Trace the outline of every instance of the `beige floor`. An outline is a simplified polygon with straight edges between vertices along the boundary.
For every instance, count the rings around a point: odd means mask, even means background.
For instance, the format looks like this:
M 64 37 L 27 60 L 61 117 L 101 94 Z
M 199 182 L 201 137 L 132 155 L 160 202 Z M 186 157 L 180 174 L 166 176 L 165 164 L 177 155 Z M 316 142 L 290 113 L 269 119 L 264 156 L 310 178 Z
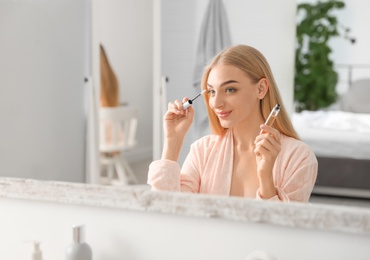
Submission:
M 147 182 L 147 176 L 149 165 L 152 161 L 149 159 L 146 160 L 133 163 L 130 163 L 130 165 L 136 176 L 139 182 L 139 184 L 146 184 Z

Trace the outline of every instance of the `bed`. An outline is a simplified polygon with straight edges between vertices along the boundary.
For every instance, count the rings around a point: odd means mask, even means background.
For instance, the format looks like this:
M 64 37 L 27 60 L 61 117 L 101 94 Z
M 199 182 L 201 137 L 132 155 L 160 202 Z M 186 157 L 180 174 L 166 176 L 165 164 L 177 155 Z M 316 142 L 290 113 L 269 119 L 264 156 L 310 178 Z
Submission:
M 342 96 L 339 105 L 340 110 L 314 111 L 303 111 L 299 113 L 294 113 L 292 117 L 293 124 L 302 140 L 312 148 L 316 155 L 319 163 L 318 177 L 312 194 L 364 198 L 370 199 L 370 90 L 370 80 L 363 80 L 355 84 L 346 94 Z
M 318 158 L 319 166 L 319 171 L 314 193 L 330 195 L 335 195 L 361 197 L 366 197 L 370 198 L 370 114 L 364 114 L 339 111 L 304 111 L 300 113 L 295 113 L 292 118 L 293 123 L 302 140 L 312 148 Z

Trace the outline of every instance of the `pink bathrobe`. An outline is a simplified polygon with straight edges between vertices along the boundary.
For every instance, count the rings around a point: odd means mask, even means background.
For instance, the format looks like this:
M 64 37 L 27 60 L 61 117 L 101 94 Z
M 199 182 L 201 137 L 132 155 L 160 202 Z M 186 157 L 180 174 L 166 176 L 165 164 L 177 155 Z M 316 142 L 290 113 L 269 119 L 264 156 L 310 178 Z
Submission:
M 211 135 L 206 136 L 193 143 L 181 170 L 177 162 L 169 160 L 158 160 L 151 163 L 149 167 L 148 180 L 148 184 L 152 186 L 152 190 L 173 191 L 179 191 L 230 196 L 231 183 L 233 167 L 233 156 L 234 152 L 232 131 L 228 130 L 223 136 Z M 274 183 L 278 194 L 270 200 L 293 201 L 308 202 L 311 193 L 317 177 L 318 162 L 313 152 L 308 145 L 300 141 L 282 134 L 281 139 L 281 150 L 276 160 L 273 170 Z M 259 191 L 257 189 L 256 198 L 261 199 Z

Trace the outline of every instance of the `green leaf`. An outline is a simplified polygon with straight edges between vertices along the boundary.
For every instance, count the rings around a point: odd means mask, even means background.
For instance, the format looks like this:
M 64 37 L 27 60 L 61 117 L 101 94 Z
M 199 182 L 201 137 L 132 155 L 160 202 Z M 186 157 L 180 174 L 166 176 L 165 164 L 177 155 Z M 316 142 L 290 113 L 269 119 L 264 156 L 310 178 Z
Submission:
M 336 86 L 338 79 L 338 75 L 334 68 L 334 64 L 330 57 L 331 49 L 328 44 L 329 40 L 334 37 L 340 36 L 338 26 L 338 20 L 334 12 L 345 7 L 344 1 L 330 0 L 323 2 L 319 1 L 315 3 L 300 3 L 297 7 L 296 45 L 295 58 L 295 76 L 294 99 L 297 103 L 300 110 L 317 110 L 329 106 L 337 100 Z

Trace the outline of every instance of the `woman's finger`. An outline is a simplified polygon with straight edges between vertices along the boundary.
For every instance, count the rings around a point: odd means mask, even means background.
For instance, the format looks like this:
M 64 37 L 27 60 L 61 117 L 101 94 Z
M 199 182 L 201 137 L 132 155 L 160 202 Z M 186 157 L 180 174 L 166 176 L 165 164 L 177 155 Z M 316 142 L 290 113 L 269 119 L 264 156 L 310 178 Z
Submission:
M 168 111 L 166 112 L 170 112 L 178 115 L 180 114 L 184 114 L 184 109 L 183 109 L 181 101 L 177 100 L 176 100 L 172 102 L 169 102 L 168 105 Z
M 261 126 L 260 124 L 260 127 L 263 132 L 263 133 L 259 136 L 268 134 L 273 137 L 274 137 L 277 142 L 280 143 L 280 132 L 276 129 L 270 126 L 262 124 Z

